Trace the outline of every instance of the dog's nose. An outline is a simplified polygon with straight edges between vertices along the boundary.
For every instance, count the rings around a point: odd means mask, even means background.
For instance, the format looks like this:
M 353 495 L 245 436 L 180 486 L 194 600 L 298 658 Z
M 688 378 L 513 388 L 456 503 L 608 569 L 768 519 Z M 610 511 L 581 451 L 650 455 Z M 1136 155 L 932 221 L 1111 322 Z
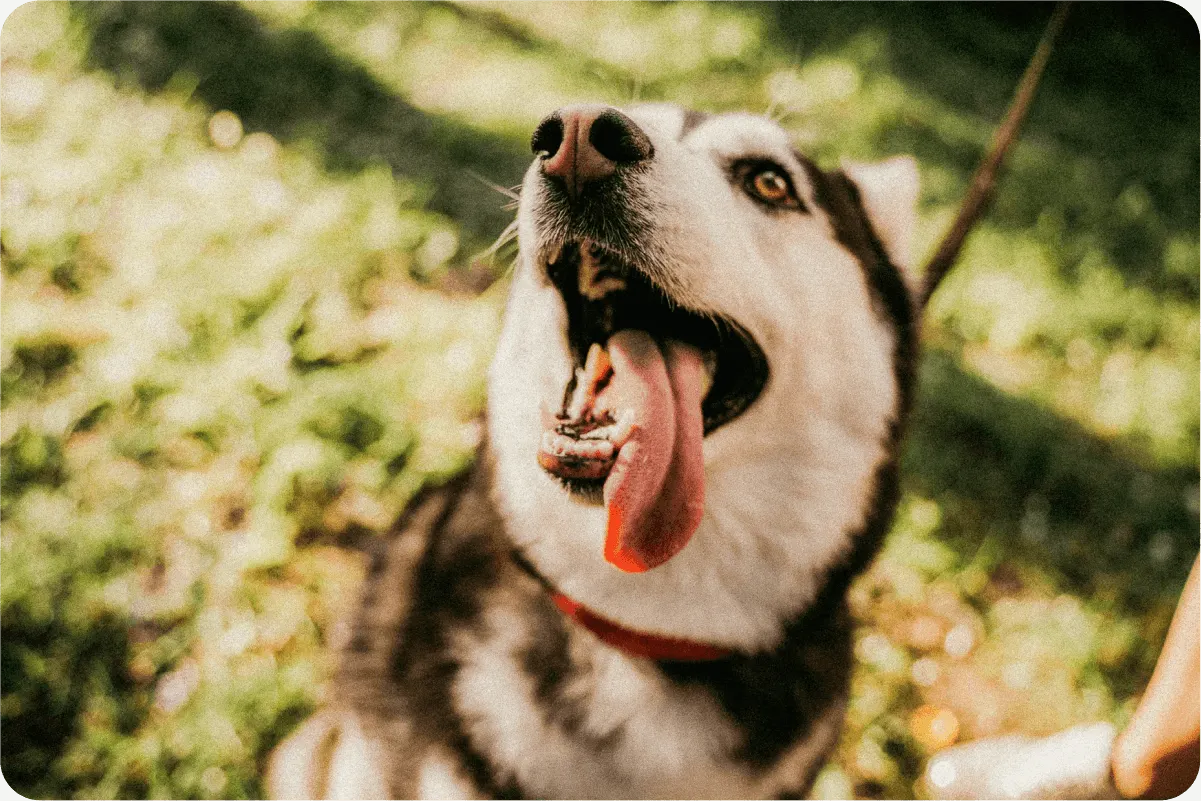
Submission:
M 653 157 L 653 147 L 646 133 L 631 119 L 617 110 L 607 106 L 572 106 L 553 112 L 538 125 L 531 140 L 531 147 L 541 161 L 544 174 L 562 179 L 571 195 L 577 195 L 585 185 L 613 174 L 619 165 L 630 165 Z

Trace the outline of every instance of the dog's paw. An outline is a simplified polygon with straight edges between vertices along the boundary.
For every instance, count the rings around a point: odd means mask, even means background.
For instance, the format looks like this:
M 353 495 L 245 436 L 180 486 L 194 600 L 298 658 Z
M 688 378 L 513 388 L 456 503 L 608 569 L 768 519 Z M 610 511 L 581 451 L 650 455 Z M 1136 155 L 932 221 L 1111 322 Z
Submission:
M 378 799 L 389 797 L 379 745 L 366 737 L 353 714 L 326 710 L 314 715 L 274 750 L 269 761 L 266 780 L 268 796 L 274 799 Z

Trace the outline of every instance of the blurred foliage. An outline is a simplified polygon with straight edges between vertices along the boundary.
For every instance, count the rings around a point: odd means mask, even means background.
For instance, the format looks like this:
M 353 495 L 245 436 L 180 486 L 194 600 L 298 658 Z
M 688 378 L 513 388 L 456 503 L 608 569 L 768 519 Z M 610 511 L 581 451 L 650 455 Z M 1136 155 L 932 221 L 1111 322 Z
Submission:
M 321 698 L 340 616 L 363 567 L 354 544 L 387 528 L 416 489 L 462 470 L 479 439 L 484 376 L 503 299 L 503 264 L 474 257 L 511 219 L 501 187 L 520 181 L 528 132 L 547 110 L 574 100 L 667 99 L 710 110 L 766 110 L 795 132 L 798 145 L 825 163 L 914 152 L 924 177 L 918 246 L 928 250 L 946 225 L 1051 9 L 1043 4 L 332 4 L 46 3 L 21 6 L 3 25 L 0 193 L 3 257 L 0 395 L 0 665 L 3 774 L 18 791 L 37 797 L 242 797 L 259 795 L 264 756 Z M 1175 5 L 1080 4 L 1074 10 L 994 206 L 930 309 L 918 410 L 905 455 L 906 497 L 884 554 L 854 589 L 860 663 L 846 735 L 816 794 L 910 797 L 926 754 L 954 741 L 1014 730 L 1043 734 L 1086 719 L 1126 720 L 1147 678 L 1198 541 L 1198 41 L 1196 25 Z

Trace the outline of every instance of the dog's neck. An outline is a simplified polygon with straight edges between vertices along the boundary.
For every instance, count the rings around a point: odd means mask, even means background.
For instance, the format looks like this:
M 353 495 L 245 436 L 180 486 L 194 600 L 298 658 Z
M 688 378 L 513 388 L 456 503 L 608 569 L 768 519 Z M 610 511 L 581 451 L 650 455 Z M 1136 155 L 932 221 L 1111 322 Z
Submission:
M 683 662 L 704 662 L 728 658 L 736 652 L 716 644 L 662 635 L 627 627 L 600 614 L 554 587 L 518 552 L 514 552 L 514 560 L 518 566 L 541 584 L 559 610 L 574 623 L 587 630 L 604 643 L 630 656 L 660 661 Z

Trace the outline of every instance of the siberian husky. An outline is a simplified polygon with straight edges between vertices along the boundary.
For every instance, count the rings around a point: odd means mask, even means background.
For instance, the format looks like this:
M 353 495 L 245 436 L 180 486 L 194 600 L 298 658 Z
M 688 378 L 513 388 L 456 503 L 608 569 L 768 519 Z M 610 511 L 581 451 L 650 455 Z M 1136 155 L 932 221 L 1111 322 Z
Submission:
M 470 474 L 420 497 L 373 557 L 358 620 L 333 685 L 334 701 L 275 751 L 268 787 L 283 797 L 804 797 L 840 733 L 852 667 L 851 626 L 845 600 L 848 585 L 876 553 L 898 500 L 897 453 L 909 408 L 916 353 L 917 289 L 908 271 L 918 174 L 910 158 L 824 169 L 794 149 L 785 130 L 751 114 L 702 114 L 665 104 L 621 109 L 603 106 L 566 107 L 545 118 L 533 135 L 534 160 L 524 178 L 517 220 L 519 250 L 498 350 L 490 373 L 486 444 Z

